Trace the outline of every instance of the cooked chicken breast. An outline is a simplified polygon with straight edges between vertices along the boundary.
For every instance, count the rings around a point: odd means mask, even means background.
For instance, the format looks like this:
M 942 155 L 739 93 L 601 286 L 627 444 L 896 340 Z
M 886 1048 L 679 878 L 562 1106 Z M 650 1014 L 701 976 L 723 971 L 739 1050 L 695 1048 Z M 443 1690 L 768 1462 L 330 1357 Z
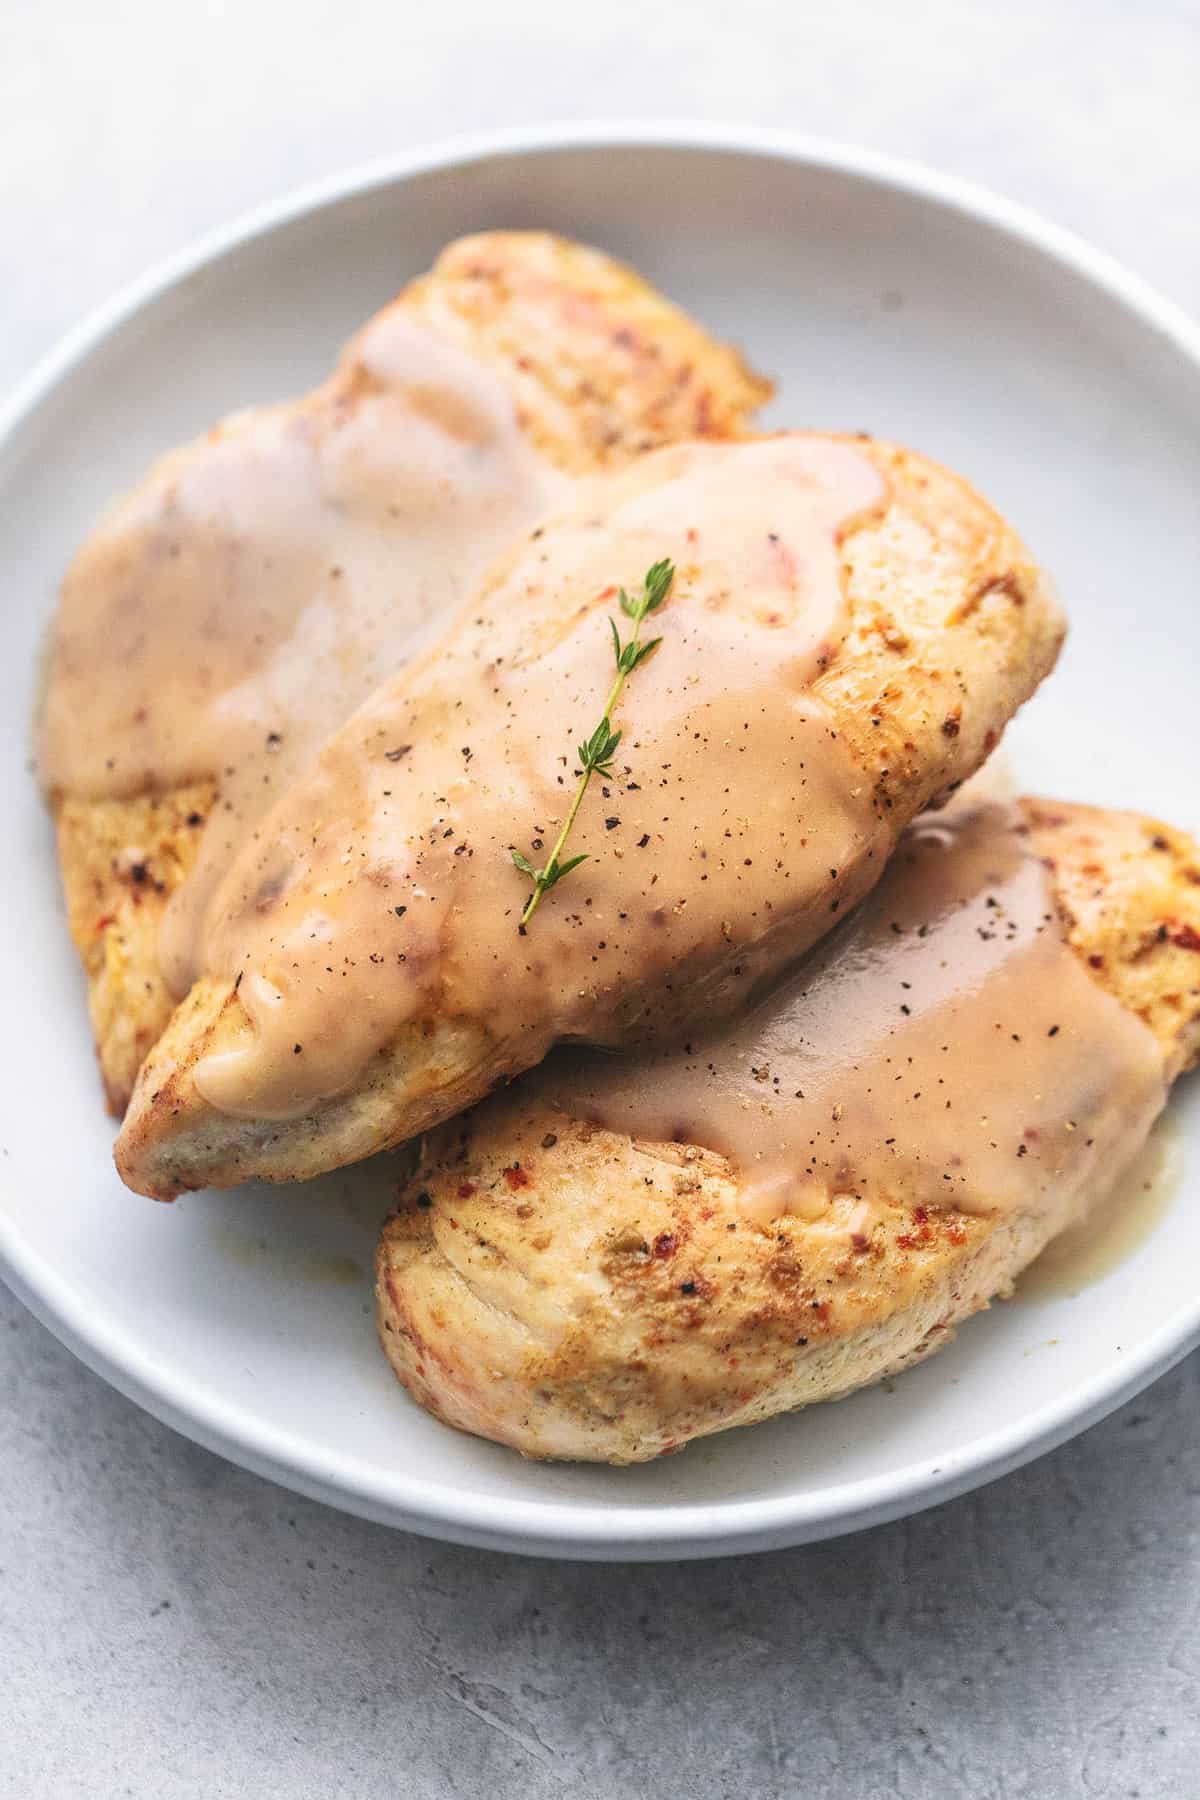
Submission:
M 131 1187 L 164 1198 L 191 1187 L 303 1178 L 393 1145 L 456 1113 L 566 1039 L 618 1044 L 734 1012 L 752 989 L 807 948 L 873 884 L 908 819 L 972 773 L 1055 660 L 1064 625 L 1042 575 L 1007 524 L 962 480 L 906 449 L 858 439 L 789 433 L 747 444 L 666 448 L 592 484 L 494 568 L 451 632 L 361 709 L 272 813 L 217 895 L 202 958 L 209 968 L 146 1061 L 117 1146 L 118 1168 Z M 612 680 L 617 593 L 664 556 L 676 564 L 675 584 L 652 625 L 661 647 L 629 680 L 614 721 L 623 735 L 576 819 L 567 851 L 587 858 L 521 927 L 528 891 L 511 852 L 541 861 L 561 827 L 577 771 L 573 747 L 594 723 Z
M 1175 1076 L 1200 1054 L 1200 855 L 1183 833 L 1131 814 L 1025 801 L 1012 832 L 1034 865 L 1043 860 L 1049 904 L 1042 936 L 1022 936 L 1037 912 L 1032 873 L 1003 843 L 928 842 L 929 826 L 917 825 L 872 898 L 745 1027 L 654 1068 L 617 1059 L 617 1075 L 555 1062 L 433 1136 L 378 1249 L 378 1319 L 385 1353 L 411 1394 L 447 1422 L 536 1456 L 627 1463 L 655 1457 L 700 1436 L 841 1395 L 905 1368 L 948 1342 L 956 1326 L 996 1297 L 1134 1153 Z M 731 1060 L 768 1100 L 739 1123 L 723 1081 Z M 695 1103 L 681 1141 L 652 1141 L 653 1120 Z M 969 863 L 969 878 L 922 914 L 909 883 L 936 902 L 939 884 Z M 771 1184 L 781 1150 L 790 1160 L 791 1185 Z M 944 987 L 947 962 L 963 977 L 958 998 Z
M 397 649 L 428 612 L 462 599 L 475 566 L 568 486 L 566 478 L 615 465 L 664 441 L 737 435 L 770 386 L 631 271 L 599 252 L 541 233 L 493 233 L 456 242 L 350 343 L 328 381 L 296 403 L 241 413 L 160 462 L 81 550 L 64 585 L 54 670 L 41 729 L 41 762 L 54 813 L 71 931 L 86 970 L 97 1054 L 111 1111 L 123 1113 L 139 1065 L 177 1003 L 159 954 L 162 920 L 202 854 L 216 872 L 229 857 L 224 827 L 230 757 L 269 799 L 306 765 L 310 752 L 399 661 Z M 270 766 L 252 778 L 244 741 L 251 732 L 275 753 Z M 449 510 L 438 483 L 456 482 L 465 510 Z M 340 580 L 331 630 L 320 627 Z M 236 801 L 245 828 L 248 794 Z M 281 653 L 292 641 L 294 673 Z

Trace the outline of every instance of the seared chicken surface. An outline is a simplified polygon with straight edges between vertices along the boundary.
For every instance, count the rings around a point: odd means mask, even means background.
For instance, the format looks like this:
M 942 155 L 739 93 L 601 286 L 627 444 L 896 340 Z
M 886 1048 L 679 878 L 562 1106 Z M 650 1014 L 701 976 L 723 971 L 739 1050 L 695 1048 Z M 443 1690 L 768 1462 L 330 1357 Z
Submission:
M 652 1458 L 699 1436 L 842 1395 L 909 1366 L 947 1342 L 958 1324 L 1001 1294 L 1050 1239 L 1085 1210 L 1088 1194 L 1138 1147 L 1172 1080 L 1200 1055 L 1200 860 L 1195 843 L 1170 827 L 1130 814 L 1026 800 L 1013 829 L 1045 867 L 1059 948 L 1074 964 L 1045 982 L 1039 941 L 1015 1020 L 981 988 L 955 1013 L 937 1014 L 915 1062 L 902 1053 L 921 1001 L 920 958 L 944 938 L 950 960 L 1000 951 L 1016 915 L 984 885 L 975 911 L 934 913 L 921 942 L 912 940 L 913 917 L 890 918 L 888 888 L 904 878 L 905 846 L 863 911 L 900 946 L 871 993 L 889 1022 L 869 1068 L 883 1104 L 857 1145 L 875 1182 L 796 1210 L 748 1202 L 756 1167 L 712 1150 L 708 1121 L 697 1115 L 683 1141 L 653 1141 L 591 1120 L 587 1081 L 563 1077 L 570 1099 L 557 1094 L 552 1064 L 433 1136 L 378 1249 L 378 1321 L 385 1351 L 409 1392 L 448 1423 L 542 1457 L 626 1463 Z M 820 1147 L 838 1138 L 824 1101 L 844 1091 L 850 1116 L 862 1097 L 858 1056 L 838 1062 L 841 1001 L 854 987 L 855 919 L 839 953 L 831 939 L 797 1010 L 815 1080 L 829 1050 L 833 1085 L 776 1101 L 774 1129 L 787 1131 L 793 1111 L 810 1107 L 797 1163 L 821 1168 Z M 928 1086 L 945 1036 L 955 1105 L 985 1066 L 981 1103 L 952 1127 L 948 1172 L 930 1167 L 926 1151 L 943 1102 Z M 751 1073 L 771 1093 L 769 1000 Z M 920 1141 L 905 1149 L 902 1136 L 917 1087 L 926 1087 Z M 864 1060 L 881 1022 L 863 1014 L 850 1027 Z M 1071 1041 L 1071 1007 L 1091 1023 L 1083 1039 Z M 973 1179 L 957 1189 L 959 1160 Z M 634 1112 L 646 1102 L 633 1082 Z
M 469 583 L 473 558 L 494 550 L 574 478 L 677 439 L 737 436 L 770 387 L 631 271 L 600 253 L 546 234 L 498 232 L 456 242 L 348 345 L 328 381 L 298 402 L 240 413 L 158 463 L 80 552 L 64 589 L 56 669 L 42 726 L 42 766 L 54 812 L 71 932 L 86 970 L 97 1055 L 110 1110 L 122 1114 L 144 1055 L 167 1024 L 188 970 L 171 990 L 159 951 L 164 916 L 195 866 L 202 840 L 215 870 L 229 856 L 220 826 L 237 731 L 252 722 L 276 756 L 262 776 L 269 797 L 304 767 L 313 748 L 397 665 L 396 642 L 432 607 L 457 602 Z M 474 513 L 441 526 L 454 554 L 445 581 L 418 592 L 400 548 L 427 535 L 443 471 L 461 482 Z M 247 624 L 236 664 L 214 637 L 214 609 L 248 620 L 276 581 L 280 607 L 297 621 L 296 673 L 288 674 L 274 619 L 261 631 Z M 231 694 L 228 741 L 217 713 L 208 743 L 182 744 L 171 736 L 172 717 L 186 715 L 206 682 Z M 476 465 L 509 431 L 505 403 L 527 460 L 511 496 L 489 490 Z M 83 731 L 106 668 L 116 677 L 116 701 L 87 740 Z M 357 589 L 350 612 L 343 594 L 332 637 L 319 618 L 336 582 Z M 132 689 L 147 643 L 161 645 L 160 670 Z M 493 384 L 479 399 L 469 389 L 472 364 Z M 266 674 L 252 720 L 235 716 Z
M 964 481 L 908 450 L 867 440 L 790 433 L 745 444 L 660 450 L 593 484 L 494 567 L 454 628 L 356 714 L 274 811 L 218 893 L 209 928 L 208 969 L 146 1060 L 116 1151 L 128 1184 L 160 1198 L 202 1185 L 304 1178 L 398 1143 L 456 1113 L 566 1039 L 618 1044 L 733 1013 L 749 992 L 819 938 L 876 880 L 903 825 L 973 772 L 1055 660 L 1064 626 L 1042 575 L 1010 528 Z M 654 625 L 663 642 L 621 697 L 622 754 L 581 813 L 569 849 L 588 858 L 518 932 L 525 891 L 509 850 L 538 858 L 554 834 L 576 771 L 572 752 L 612 679 L 609 627 L 617 592 L 663 555 L 675 560 L 676 586 Z

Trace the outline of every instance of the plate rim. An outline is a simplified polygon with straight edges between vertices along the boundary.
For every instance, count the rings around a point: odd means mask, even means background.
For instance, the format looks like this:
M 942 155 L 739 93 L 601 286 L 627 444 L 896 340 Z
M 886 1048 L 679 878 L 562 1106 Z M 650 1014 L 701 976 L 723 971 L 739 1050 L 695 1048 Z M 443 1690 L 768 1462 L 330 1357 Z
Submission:
M 521 1553 L 605 1560 L 685 1559 L 769 1549 L 836 1536 L 923 1510 L 1018 1468 L 1097 1422 L 1178 1362 L 1200 1341 L 1200 1305 L 1179 1312 L 1115 1366 L 1046 1403 L 1022 1422 L 978 1437 L 934 1465 L 922 1459 L 891 1473 L 825 1487 L 819 1493 L 643 1506 L 470 1494 L 396 1470 L 383 1477 L 295 1432 L 279 1429 L 146 1357 L 125 1330 L 79 1314 L 68 1285 L 0 1208 L 0 1276 L 48 1329 L 101 1378 L 170 1427 L 243 1467 L 317 1500 L 389 1525 L 452 1541 Z M 505 156 L 539 156 L 574 149 L 674 149 L 766 158 L 854 178 L 990 226 L 1113 299 L 1200 371 L 1200 325 L 1147 281 L 1061 225 L 968 180 L 892 154 L 791 131 L 734 124 L 629 119 L 539 124 L 464 134 L 372 160 L 290 190 L 204 233 L 119 290 L 64 335 L 0 405 L 0 456 L 60 386 L 136 314 L 209 265 L 261 237 L 311 214 L 416 178 Z

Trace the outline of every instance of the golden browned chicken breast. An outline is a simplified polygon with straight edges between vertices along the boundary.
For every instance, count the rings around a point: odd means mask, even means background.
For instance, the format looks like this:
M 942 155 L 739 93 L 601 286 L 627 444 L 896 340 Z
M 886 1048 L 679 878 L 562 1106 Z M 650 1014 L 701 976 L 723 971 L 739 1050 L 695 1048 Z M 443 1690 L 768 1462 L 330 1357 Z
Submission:
M 961 811 L 913 826 L 872 898 L 766 1000 L 734 1029 L 641 1059 L 559 1055 L 505 1094 L 434 1134 L 378 1250 L 378 1317 L 385 1351 L 410 1393 L 449 1423 L 539 1456 L 625 1463 L 651 1458 L 703 1435 L 846 1393 L 924 1358 L 991 1299 L 1133 1158 L 1176 1075 L 1200 1053 L 1200 856 L 1188 837 L 1137 815 L 1029 802 Z
M 730 1014 L 756 986 L 810 946 L 873 884 L 908 819 L 975 770 L 1055 659 L 1064 627 L 1041 574 L 1011 530 L 966 483 L 909 451 L 859 439 L 790 433 L 749 443 L 668 447 L 590 483 L 494 567 L 454 628 L 353 717 L 273 812 L 223 882 L 191 954 L 205 974 L 145 1063 L 116 1151 L 128 1184 L 161 1197 L 195 1186 L 306 1177 L 401 1141 L 459 1111 L 566 1039 L 617 1044 Z M 527 877 L 563 832 L 587 740 L 609 693 L 643 572 L 665 557 L 677 574 L 651 627 L 661 643 L 620 694 L 618 730 L 561 854 L 585 858 L 522 925 Z
M 350 342 L 328 381 L 298 402 L 241 413 L 159 462 L 78 553 L 63 587 L 40 737 L 40 769 L 54 809 L 72 933 L 86 968 L 98 1057 L 111 1110 L 123 1112 L 139 1065 L 190 982 L 186 942 L 232 852 L 332 730 L 403 660 L 416 627 L 462 598 L 493 553 L 589 471 L 615 465 L 663 441 L 737 434 L 770 387 L 637 276 L 605 255 L 545 234 L 495 233 L 461 240 Z

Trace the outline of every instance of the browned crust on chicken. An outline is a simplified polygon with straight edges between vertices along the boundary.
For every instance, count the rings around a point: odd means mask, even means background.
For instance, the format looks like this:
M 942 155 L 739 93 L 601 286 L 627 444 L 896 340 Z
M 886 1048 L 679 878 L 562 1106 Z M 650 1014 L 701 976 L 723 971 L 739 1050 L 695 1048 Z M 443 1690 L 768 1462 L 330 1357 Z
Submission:
M 118 1117 L 123 1113 L 143 1059 L 169 1019 L 175 1003 L 161 975 L 157 947 L 159 927 L 166 904 L 192 866 L 200 833 L 214 800 L 213 784 L 198 783 L 160 795 L 109 801 L 58 798 L 54 804 L 57 844 L 71 935 L 87 976 L 89 1009 L 96 1051 L 108 1107 Z
M 884 509 L 852 525 L 842 543 L 849 632 L 814 689 L 833 713 L 839 736 L 870 785 L 876 811 L 897 835 L 914 815 L 968 777 L 990 753 L 1012 715 L 1054 664 L 1063 634 L 1063 622 L 1042 574 L 1010 527 L 963 479 L 900 447 L 863 440 L 860 447 L 888 479 L 891 495 Z M 401 1142 L 467 1106 L 518 1069 L 500 1021 L 494 1038 L 477 1022 L 442 1015 L 417 1020 L 374 1057 L 353 1089 L 295 1121 L 258 1123 L 222 1116 L 200 1099 L 193 1072 L 204 1056 L 239 1047 L 251 1027 L 231 982 L 207 978 L 199 983 L 146 1062 L 116 1152 L 123 1179 L 139 1191 L 165 1198 L 192 1187 L 233 1185 L 250 1178 L 300 1180 Z
M 497 232 L 466 237 L 446 248 L 430 272 L 411 283 L 392 305 L 428 322 L 501 370 L 514 395 L 524 430 L 543 456 L 570 473 L 588 473 L 668 441 L 740 435 L 750 414 L 770 397 L 771 384 L 753 372 L 734 349 L 718 342 L 629 268 L 598 251 L 546 233 Z M 145 1053 L 161 1034 L 175 1005 L 161 977 L 156 947 L 159 922 L 171 893 L 191 868 L 199 834 L 188 821 L 213 803 L 212 783 L 155 795 L 103 801 L 54 794 L 61 873 L 74 940 L 86 970 L 96 1049 L 108 1104 L 117 1117 L 123 1114 Z M 330 380 L 295 406 L 300 410 L 335 409 L 343 423 L 363 395 L 351 343 Z M 188 449 L 173 452 L 145 478 L 149 484 L 178 479 L 181 458 L 204 458 L 209 442 L 222 442 L 256 415 L 239 415 Z M 131 881 L 129 849 L 143 851 L 147 877 Z
M 1095 979 L 1149 1026 L 1162 1046 L 1170 1079 L 1200 1058 L 1200 849 L 1186 833 L 1143 815 L 1031 800 L 1024 804 L 1030 833 L 1053 872 L 1057 899 L 1070 941 Z
M 727 438 L 741 435 L 751 414 L 770 399 L 773 385 L 751 369 L 736 350 L 717 341 L 630 268 L 602 252 L 550 234 L 497 232 L 464 238 L 445 249 L 429 274 L 412 283 L 399 302 L 502 366 L 512 385 L 525 429 L 543 454 L 570 472 L 586 473 L 662 444 L 696 438 Z
M 911 1205 L 897 1193 L 869 1237 L 854 1242 L 837 1207 L 818 1224 L 788 1215 L 761 1229 L 739 1208 L 736 1178 L 722 1157 L 694 1146 L 644 1144 L 570 1118 L 521 1085 L 433 1135 L 378 1252 L 378 1318 L 383 1346 L 398 1376 L 418 1400 L 449 1423 L 511 1445 L 527 1455 L 624 1462 L 646 1460 L 702 1435 L 843 1394 L 912 1364 L 948 1341 L 956 1325 L 1001 1293 L 1068 1220 L 1054 1209 L 989 1217 Z M 1027 801 L 1028 830 L 1051 869 L 1069 940 L 1095 979 L 1150 1025 L 1171 1077 L 1200 1058 L 1200 854 L 1185 834 L 1134 814 Z

